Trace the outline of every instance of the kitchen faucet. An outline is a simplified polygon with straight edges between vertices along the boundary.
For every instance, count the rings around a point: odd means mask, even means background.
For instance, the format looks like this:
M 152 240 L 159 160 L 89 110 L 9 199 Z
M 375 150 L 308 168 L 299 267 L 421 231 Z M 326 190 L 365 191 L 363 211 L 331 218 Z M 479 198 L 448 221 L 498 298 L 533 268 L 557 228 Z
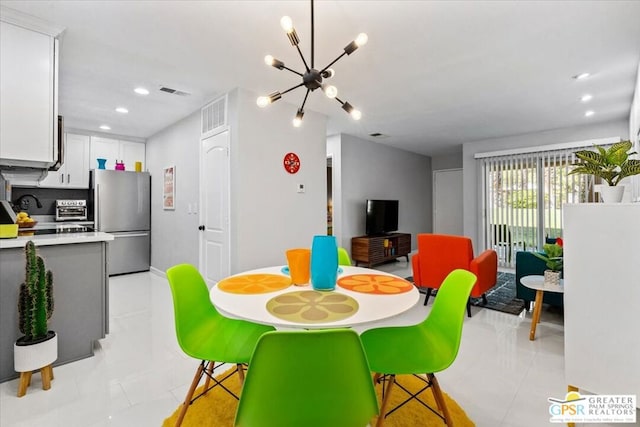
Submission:
M 43 206 L 42 204 L 36 196 L 32 194 L 24 194 L 17 199 L 15 203 L 16 206 L 19 206 L 19 209 L 23 210 L 27 210 L 29 207 L 29 202 L 25 200 L 24 199 L 28 197 L 32 197 L 36 202 L 36 206 L 41 209 Z

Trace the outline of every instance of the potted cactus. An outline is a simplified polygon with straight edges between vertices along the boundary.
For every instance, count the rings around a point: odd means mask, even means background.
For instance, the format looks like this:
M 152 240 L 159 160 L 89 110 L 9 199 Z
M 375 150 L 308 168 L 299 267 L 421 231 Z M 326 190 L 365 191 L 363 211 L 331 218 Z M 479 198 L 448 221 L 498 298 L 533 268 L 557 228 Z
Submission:
M 42 376 L 44 390 L 49 389 L 53 373 L 51 365 L 57 358 L 57 335 L 48 329 L 48 322 L 53 312 L 54 307 L 53 290 L 53 276 L 50 270 L 46 270 L 43 259 L 37 255 L 35 245 L 31 240 L 25 245 L 26 265 L 25 281 L 20 285 L 18 303 L 19 331 L 25 335 L 18 338 L 14 346 L 14 369 L 21 374 L 18 397 L 23 396 L 30 381 L 32 371 L 40 369 Z

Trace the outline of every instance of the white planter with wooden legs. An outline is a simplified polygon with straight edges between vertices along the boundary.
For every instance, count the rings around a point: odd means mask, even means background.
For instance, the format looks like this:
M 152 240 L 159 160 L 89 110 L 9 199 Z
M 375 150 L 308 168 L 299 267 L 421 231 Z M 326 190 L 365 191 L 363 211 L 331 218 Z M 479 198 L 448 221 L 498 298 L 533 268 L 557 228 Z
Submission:
M 33 371 L 39 370 L 42 376 L 43 390 L 50 390 L 53 374 L 52 363 L 58 358 L 58 335 L 51 331 L 53 335 L 45 340 L 36 344 L 22 345 L 14 344 L 14 367 L 15 371 L 20 373 L 20 379 L 17 396 L 21 397 L 25 395 L 28 387 L 30 384 Z

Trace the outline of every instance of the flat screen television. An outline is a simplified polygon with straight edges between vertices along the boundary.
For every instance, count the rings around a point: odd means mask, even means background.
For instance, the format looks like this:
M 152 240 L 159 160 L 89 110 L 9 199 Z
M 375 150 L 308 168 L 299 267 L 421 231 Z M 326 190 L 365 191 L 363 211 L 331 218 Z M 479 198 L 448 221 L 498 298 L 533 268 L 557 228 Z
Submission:
M 381 235 L 398 230 L 398 200 L 370 200 L 372 199 L 366 201 L 366 235 Z

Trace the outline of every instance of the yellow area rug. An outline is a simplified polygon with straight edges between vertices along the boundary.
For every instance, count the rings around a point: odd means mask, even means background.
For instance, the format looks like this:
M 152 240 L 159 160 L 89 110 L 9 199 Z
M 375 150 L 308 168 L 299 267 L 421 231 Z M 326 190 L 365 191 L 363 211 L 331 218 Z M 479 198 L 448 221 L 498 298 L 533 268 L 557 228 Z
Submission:
M 185 427 L 232 427 L 234 422 L 237 403 L 235 399 L 218 386 L 204 396 L 195 401 L 188 410 L 182 424 Z M 428 427 L 432 426 L 445 427 L 444 422 L 430 411 L 414 400 L 413 400 L 385 418 L 385 427 Z M 463 409 L 445 393 L 446 404 L 453 419 L 453 425 L 457 427 L 467 427 L 476 426 L 467 416 Z M 413 376 L 404 375 L 395 377 L 398 382 L 413 392 L 420 390 L 424 383 Z M 393 407 L 408 397 L 399 387 L 395 386 L 392 393 L 389 409 Z M 423 401 L 433 408 L 437 408 L 431 390 L 429 389 L 420 394 Z M 237 394 L 240 387 L 238 379 L 235 375 L 223 383 Z M 174 413 L 164 421 L 163 427 L 174 427 L 180 408 L 178 407 Z M 380 404 L 381 385 L 376 385 L 376 392 Z M 198 387 L 196 395 L 201 391 L 202 387 Z M 224 377 L 224 373 L 217 378 Z M 371 425 L 376 425 L 374 420 Z

